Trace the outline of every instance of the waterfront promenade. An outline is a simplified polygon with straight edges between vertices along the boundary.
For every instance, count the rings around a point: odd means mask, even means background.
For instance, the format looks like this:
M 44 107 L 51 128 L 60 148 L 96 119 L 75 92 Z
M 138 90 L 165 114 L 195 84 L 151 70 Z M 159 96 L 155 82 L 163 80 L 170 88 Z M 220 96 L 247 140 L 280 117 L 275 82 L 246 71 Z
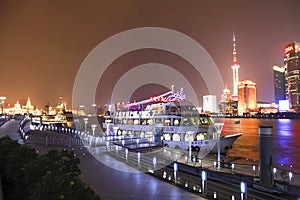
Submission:
M 52 149 L 61 150 L 65 148 L 69 150 L 74 150 L 75 155 L 80 158 L 80 167 L 84 179 L 100 197 L 103 200 L 113 200 L 130 199 L 135 200 L 141 199 L 150 200 L 154 199 L 165 200 L 169 199 L 180 200 L 185 200 L 204 199 L 199 196 L 184 190 L 173 185 L 162 181 L 128 166 L 104 154 L 97 155 L 102 157 L 102 159 L 107 159 L 112 165 L 120 167 L 123 171 L 118 171 L 112 168 L 108 167 L 100 162 L 85 148 L 81 146 L 74 147 L 64 146 L 60 145 L 60 146 L 51 145 L 47 146 L 41 144 L 37 145 L 31 144 L 39 153 L 46 153 L 47 151 Z M 19 134 L 19 121 L 9 121 L 0 128 L 0 137 L 7 135 L 20 143 L 23 141 Z M 131 172 L 122 172 L 125 171 L 132 171 Z
M 239 196 L 239 183 L 243 180 L 248 182 L 249 186 L 249 196 L 258 199 L 294 199 L 296 197 L 285 192 L 279 196 L 265 192 L 263 193 L 252 188 L 252 184 L 255 184 L 255 179 L 259 180 L 258 162 L 238 157 L 222 157 L 222 166 L 221 170 L 217 170 L 215 166 L 216 159 L 215 155 L 209 155 L 201 161 L 192 159 L 192 162 L 187 162 L 188 158 L 181 153 L 177 155 L 177 164 L 181 163 L 179 169 L 184 171 L 179 173 L 178 177 L 182 181 L 174 184 L 172 168 L 156 169 L 153 175 L 158 178 L 152 182 L 153 177 L 140 172 L 143 171 L 149 171 L 153 165 L 154 156 L 145 154 L 141 155 L 141 164 L 143 169 L 140 168 L 136 159 L 139 152 L 135 151 L 128 153 L 128 163 L 126 157 L 126 149 L 120 145 L 118 149 L 113 142 L 111 147 L 104 146 L 94 147 L 89 146 L 88 149 L 75 143 L 69 142 L 71 138 L 76 137 L 76 133 L 72 133 L 68 130 L 63 132 L 59 129 L 56 133 L 45 130 L 41 131 L 36 130 L 27 134 L 28 138 L 26 144 L 32 146 L 37 149 L 40 153 L 44 153 L 51 149 L 64 149 L 73 150 L 75 155 L 80 158 L 83 177 L 99 195 L 105 199 L 202 199 L 195 194 L 201 195 L 199 180 L 199 169 L 207 172 L 209 178 L 206 197 L 209 198 L 214 196 L 214 194 L 218 194 L 221 199 L 231 198 L 230 194 L 235 198 Z M 297 185 L 298 187 L 292 187 L 298 190 L 300 178 L 297 174 L 294 174 L 290 181 L 288 177 L 284 180 L 279 180 L 280 170 L 279 167 L 275 175 L 275 180 L 284 181 L 278 185 L 290 187 L 292 185 Z M 61 136 L 63 142 L 56 139 L 57 144 L 52 142 L 52 146 L 48 143 L 49 139 Z M 176 192 L 178 188 L 174 189 L 169 187 L 175 185 L 186 189 L 180 193 Z M 170 148 L 164 148 L 162 153 L 174 157 L 173 153 L 164 152 Z M 157 163 L 166 160 L 156 157 Z M 159 179 L 166 181 L 169 186 L 165 186 Z M 225 182 L 228 178 L 236 183 Z M 233 169 L 230 164 L 235 164 Z M 191 194 L 187 191 L 193 191 Z M 40 139 L 44 136 L 44 140 Z M 139 172 L 136 168 L 141 170 Z

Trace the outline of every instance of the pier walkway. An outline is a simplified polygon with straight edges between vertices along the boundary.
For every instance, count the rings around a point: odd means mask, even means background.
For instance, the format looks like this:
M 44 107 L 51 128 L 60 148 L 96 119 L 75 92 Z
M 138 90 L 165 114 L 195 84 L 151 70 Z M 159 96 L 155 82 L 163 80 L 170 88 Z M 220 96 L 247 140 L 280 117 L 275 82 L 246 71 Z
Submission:
M 86 145 L 93 156 L 100 160 L 104 158 L 101 162 L 110 167 L 118 167 L 124 165 L 128 165 L 136 170 L 148 173 L 174 185 L 181 187 L 204 198 L 215 198 L 222 199 L 221 196 L 229 198 L 240 199 L 240 188 L 239 184 L 243 181 L 248 184 L 249 196 L 258 199 L 297 199 L 295 193 L 299 195 L 300 177 L 294 167 L 274 165 L 273 171 L 274 181 L 277 188 L 268 188 L 271 192 L 282 193 L 278 195 L 267 192 L 261 192 L 251 187 L 256 184 L 260 187 L 259 182 L 259 162 L 242 158 L 221 156 L 221 169 L 216 169 L 216 155 L 209 155 L 202 159 L 193 157 L 189 159 L 186 152 L 167 148 L 156 147 L 152 142 L 139 140 L 138 142 L 131 138 L 127 141 L 119 140 L 112 140 L 108 141 L 107 138 L 94 136 L 83 133 L 78 133 L 82 143 Z M 201 183 L 202 179 L 200 173 L 205 170 L 210 180 L 207 183 L 206 195 Z M 174 171 L 172 163 L 177 163 L 181 171 L 178 174 L 179 182 L 174 175 Z M 66 134 L 73 137 L 78 135 L 66 130 L 62 134 Z M 235 179 L 235 184 L 225 181 L 228 179 Z M 140 153 L 140 163 L 138 159 Z M 43 134 L 48 131 L 42 131 Z M 101 154 L 101 158 L 97 157 Z M 52 134 L 51 131 L 47 134 Z M 116 159 L 116 162 L 111 160 Z
M 69 146 L 69 143 L 63 144 L 59 143 L 58 145 L 50 144 L 45 145 L 46 143 L 42 144 L 40 139 L 38 139 L 36 144 L 33 139 L 29 145 L 36 149 L 40 153 L 45 153 L 52 149 L 59 150 L 67 149 L 74 151 L 74 155 L 80 158 L 80 168 L 82 172 L 83 178 L 93 189 L 98 194 L 102 200 L 121 200 L 125 199 L 138 200 L 142 199 L 149 200 L 167 200 L 171 199 L 178 200 L 199 200 L 206 199 L 170 184 L 164 182 L 148 174 L 142 173 L 138 170 L 127 165 L 107 155 L 105 151 L 99 151 L 101 147 L 92 148 L 88 150 L 83 146 L 76 145 L 74 146 Z M 23 143 L 22 134 L 19 129 L 19 121 L 9 121 L 0 128 L 0 137 L 8 136 Z M 96 157 L 100 156 L 105 162 L 109 162 L 110 166 L 105 165 L 96 158 Z M 48 132 L 40 131 L 38 132 L 42 135 L 55 134 Z M 65 134 L 61 133 L 62 138 L 66 138 Z M 67 137 L 74 137 L 70 135 Z

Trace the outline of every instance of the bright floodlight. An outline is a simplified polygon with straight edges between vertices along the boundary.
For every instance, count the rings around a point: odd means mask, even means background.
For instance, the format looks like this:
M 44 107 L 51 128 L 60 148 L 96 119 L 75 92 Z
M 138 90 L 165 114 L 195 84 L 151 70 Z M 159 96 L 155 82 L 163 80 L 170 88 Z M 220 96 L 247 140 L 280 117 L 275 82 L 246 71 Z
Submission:
M 206 173 L 206 171 L 202 171 L 201 176 L 203 181 L 204 179 L 204 182 L 207 178 Z
M 245 182 L 241 182 L 240 185 L 240 187 L 241 193 L 245 193 L 246 189 L 246 185 Z

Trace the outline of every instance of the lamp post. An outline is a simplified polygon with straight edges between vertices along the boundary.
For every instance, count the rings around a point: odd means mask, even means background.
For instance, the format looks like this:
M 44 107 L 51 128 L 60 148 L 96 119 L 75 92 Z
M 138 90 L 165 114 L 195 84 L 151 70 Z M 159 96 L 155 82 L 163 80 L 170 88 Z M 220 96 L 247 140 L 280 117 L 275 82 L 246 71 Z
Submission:
M 220 137 L 224 123 L 216 123 L 214 124 L 218 135 L 217 136 L 217 149 L 218 155 L 217 166 L 217 170 L 220 170 L 221 169 L 220 162 Z
M 4 103 L 6 99 L 6 97 L 5 96 L 1 96 L 0 98 L 1 104 L 1 111 L 2 113 L 0 114 L 4 114 Z
M 87 130 L 88 118 L 84 118 L 83 121 L 84 119 L 85 127 L 85 133 L 87 133 Z
M 98 125 L 94 124 L 92 125 L 91 125 L 93 136 L 95 136 L 95 129 L 97 126 Z
M 206 194 L 207 190 L 207 175 L 206 171 L 202 171 L 201 173 L 202 185 L 202 193 L 205 194 Z
M 247 183 L 245 182 L 241 182 L 240 185 L 241 199 L 242 200 L 247 200 Z
M 174 171 L 174 182 L 177 183 L 177 178 L 178 164 L 176 163 L 175 162 L 173 167 Z
M 186 133 L 186 137 L 185 135 L 187 141 L 189 142 L 189 151 L 188 162 L 191 163 L 192 159 L 191 160 L 192 150 L 191 152 L 192 145 L 192 141 L 194 141 L 194 135 L 192 131 L 187 131 Z

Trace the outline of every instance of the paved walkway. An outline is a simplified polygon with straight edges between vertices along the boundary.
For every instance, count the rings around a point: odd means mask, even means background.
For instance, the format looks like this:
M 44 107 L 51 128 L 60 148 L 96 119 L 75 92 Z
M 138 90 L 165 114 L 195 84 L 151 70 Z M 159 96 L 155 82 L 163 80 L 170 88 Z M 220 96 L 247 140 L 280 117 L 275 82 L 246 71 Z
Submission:
M 74 150 L 74 152 L 81 160 L 80 168 L 84 179 L 94 190 L 100 196 L 101 200 L 118 200 L 127 199 L 136 200 L 140 199 L 147 200 L 153 200 L 157 199 L 162 200 L 172 199 L 177 200 L 187 200 L 204 199 L 194 194 L 155 178 L 147 174 L 142 173 L 108 156 L 97 148 L 90 149 L 92 154 L 83 147 L 78 147 L 74 148 L 70 147 L 64 147 L 70 150 Z M 16 139 L 21 142 L 21 138 L 18 134 L 18 121 L 9 121 L 0 128 L 0 137 L 7 135 L 14 139 Z M 55 149 L 59 150 L 65 148 L 61 146 L 54 146 L 32 145 L 37 150 L 41 153 L 44 153 L 51 149 Z M 103 159 L 111 165 L 123 170 L 121 171 L 108 167 L 100 162 L 95 157 Z M 131 171 L 129 172 L 123 172 L 125 171 Z
M 17 140 L 19 144 L 24 144 L 24 142 L 20 135 L 19 134 L 19 122 L 21 121 L 8 121 L 0 127 L 0 137 L 3 137 L 7 135 L 14 140 Z

